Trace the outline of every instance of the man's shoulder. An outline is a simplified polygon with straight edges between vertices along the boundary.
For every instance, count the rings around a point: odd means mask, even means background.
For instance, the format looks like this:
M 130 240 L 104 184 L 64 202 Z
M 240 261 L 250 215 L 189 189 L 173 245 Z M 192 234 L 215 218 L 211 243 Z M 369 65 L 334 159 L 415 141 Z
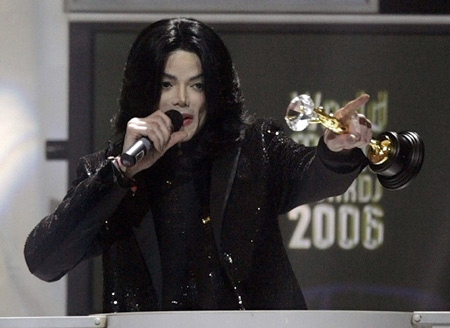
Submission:
M 283 134 L 284 136 L 285 131 L 283 126 L 280 121 L 272 118 L 256 118 L 252 123 L 247 126 L 246 136 L 250 135 L 260 137 L 258 138 L 264 137 L 277 136 Z

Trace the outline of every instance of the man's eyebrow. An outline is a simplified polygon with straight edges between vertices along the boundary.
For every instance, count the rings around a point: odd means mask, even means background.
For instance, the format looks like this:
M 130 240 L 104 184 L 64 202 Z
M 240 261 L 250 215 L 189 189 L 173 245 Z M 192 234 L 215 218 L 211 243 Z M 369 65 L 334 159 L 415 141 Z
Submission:
M 173 80 L 177 80 L 177 77 L 174 75 L 167 73 L 164 72 L 163 75 L 163 77 Z M 190 78 L 189 77 L 189 81 L 198 80 L 196 79 L 203 78 L 203 73 L 201 73 L 199 74 L 194 76 Z

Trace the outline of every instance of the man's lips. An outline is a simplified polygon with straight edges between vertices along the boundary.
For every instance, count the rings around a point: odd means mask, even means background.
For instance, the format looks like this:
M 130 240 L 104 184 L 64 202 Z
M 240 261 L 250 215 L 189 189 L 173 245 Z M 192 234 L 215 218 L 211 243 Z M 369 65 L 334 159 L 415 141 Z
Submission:
M 192 122 L 193 118 L 193 115 L 185 114 L 183 114 L 183 126 L 187 126 L 188 125 Z

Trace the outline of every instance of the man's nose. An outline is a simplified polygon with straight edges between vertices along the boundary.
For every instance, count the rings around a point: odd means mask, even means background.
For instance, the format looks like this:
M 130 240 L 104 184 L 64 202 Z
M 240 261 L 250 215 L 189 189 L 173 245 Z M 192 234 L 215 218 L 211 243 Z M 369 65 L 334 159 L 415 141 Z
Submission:
M 180 87 L 177 91 L 173 102 L 173 105 L 177 105 L 178 106 L 183 107 L 187 106 L 187 101 L 188 103 L 187 97 L 187 93 L 185 88 L 184 87 Z

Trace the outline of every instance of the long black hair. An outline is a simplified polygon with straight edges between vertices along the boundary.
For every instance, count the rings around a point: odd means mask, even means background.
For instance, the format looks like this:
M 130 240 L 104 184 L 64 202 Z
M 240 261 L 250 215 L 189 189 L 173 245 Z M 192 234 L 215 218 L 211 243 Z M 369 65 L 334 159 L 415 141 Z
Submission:
M 150 25 L 141 32 L 133 44 L 128 57 L 123 77 L 121 95 L 119 101 L 120 107 L 114 121 L 116 133 L 120 135 L 125 133 L 127 122 L 134 117 L 146 117 L 157 109 L 161 94 L 162 78 L 166 62 L 171 53 L 177 50 L 182 50 L 195 53 L 200 59 L 204 81 L 205 99 L 207 107 L 207 116 L 203 136 L 207 141 L 207 150 L 214 152 L 239 138 L 241 128 L 245 121 L 243 98 L 238 77 L 229 52 L 219 35 L 209 26 L 197 20 L 189 18 L 174 18 L 158 21 Z

